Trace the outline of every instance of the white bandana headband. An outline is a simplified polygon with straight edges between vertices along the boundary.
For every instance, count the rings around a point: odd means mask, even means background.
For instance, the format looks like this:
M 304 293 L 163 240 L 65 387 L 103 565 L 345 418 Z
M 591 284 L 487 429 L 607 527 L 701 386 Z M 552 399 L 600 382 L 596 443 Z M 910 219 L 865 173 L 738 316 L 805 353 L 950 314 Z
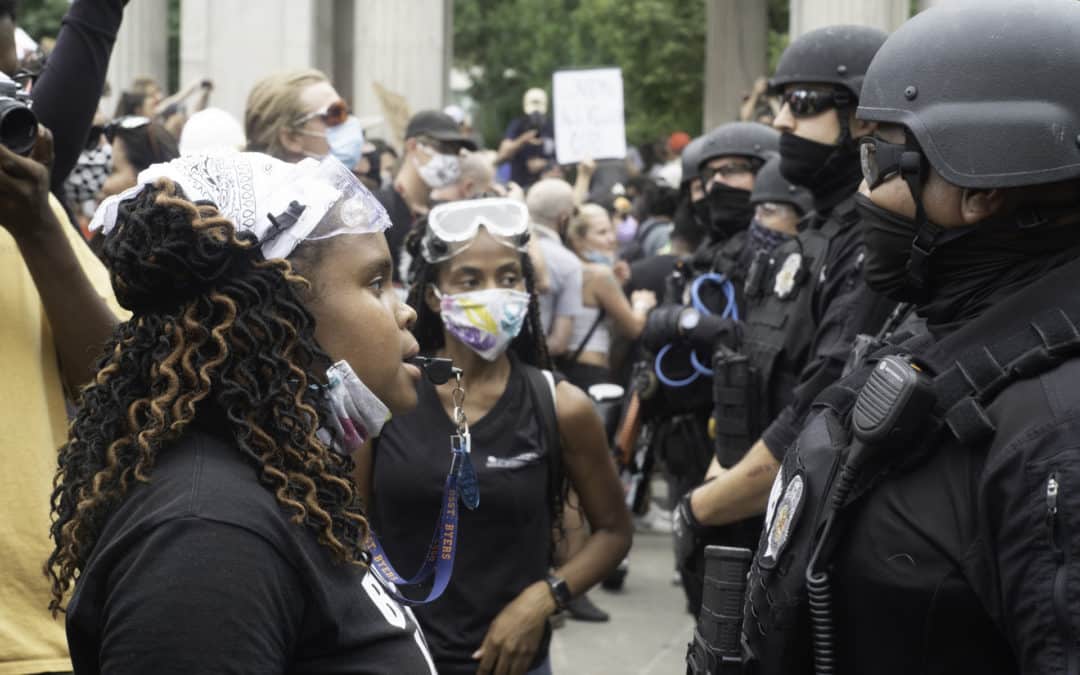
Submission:
M 385 209 L 348 169 L 331 155 L 322 160 L 306 159 L 296 164 L 290 164 L 260 153 L 220 152 L 216 153 L 184 156 L 166 163 L 152 165 L 138 175 L 136 186 L 103 201 L 91 221 L 90 230 L 108 235 L 116 225 L 120 203 L 133 198 L 145 187 L 164 177 L 176 183 L 190 202 L 209 201 L 240 230 L 252 232 L 262 244 L 264 258 L 286 258 L 302 241 L 327 238 L 341 234 L 381 233 L 392 225 Z

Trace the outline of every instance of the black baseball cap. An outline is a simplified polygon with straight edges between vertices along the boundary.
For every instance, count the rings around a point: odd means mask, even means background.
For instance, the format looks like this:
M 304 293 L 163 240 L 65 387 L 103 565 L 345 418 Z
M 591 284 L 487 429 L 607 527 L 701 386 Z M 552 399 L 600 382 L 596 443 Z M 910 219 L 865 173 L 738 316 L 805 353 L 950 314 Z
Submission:
M 458 144 L 467 149 L 474 152 L 478 147 L 473 139 L 461 133 L 457 123 L 448 115 L 438 110 L 425 110 L 417 113 L 410 118 L 406 130 L 405 139 L 424 136 L 443 142 Z

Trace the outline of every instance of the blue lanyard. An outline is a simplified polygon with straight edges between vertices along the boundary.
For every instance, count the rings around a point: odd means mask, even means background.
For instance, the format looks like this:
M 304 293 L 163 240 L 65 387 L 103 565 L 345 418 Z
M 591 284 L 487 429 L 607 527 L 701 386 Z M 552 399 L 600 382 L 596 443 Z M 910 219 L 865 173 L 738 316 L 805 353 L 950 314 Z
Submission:
M 451 464 L 444 487 L 441 510 L 425 560 L 418 571 L 410 578 L 406 579 L 395 570 L 374 532 L 369 533 L 367 544 L 371 557 L 370 569 L 380 578 L 388 593 L 399 603 L 411 606 L 428 604 L 439 598 L 447 588 L 452 574 L 458 539 L 458 501 L 471 510 L 477 508 L 479 501 L 478 481 L 471 457 L 471 438 L 466 428 L 465 432 L 451 436 Z M 434 574 L 434 580 L 428 595 L 422 600 L 410 600 L 394 590 L 395 585 L 413 586 L 422 583 Z

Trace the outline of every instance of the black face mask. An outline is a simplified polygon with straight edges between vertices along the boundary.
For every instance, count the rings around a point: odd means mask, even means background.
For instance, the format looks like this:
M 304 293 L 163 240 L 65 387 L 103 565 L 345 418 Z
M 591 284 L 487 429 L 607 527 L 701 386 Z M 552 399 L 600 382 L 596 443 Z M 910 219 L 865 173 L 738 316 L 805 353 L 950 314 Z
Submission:
M 731 187 L 718 183 L 711 188 L 706 197 L 709 215 L 708 224 L 709 231 L 714 238 L 725 239 L 740 231 L 746 229 L 754 215 L 754 207 L 749 203 L 751 191 Z
M 919 227 L 915 220 L 892 212 L 878 206 L 867 196 L 857 193 L 854 197 L 855 206 L 860 216 L 865 254 L 863 265 L 864 277 L 871 288 L 888 298 L 901 302 L 923 302 L 927 300 L 931 284 L 929 278 L 924 288 L 917 287 L 913 282 L 910 270 L 912 247 Z M 939 246 L 969 234 L 974 228 L 953 228 L 947 229 L 930 225 L 938 231 L 930 247 L 932 252 Z
M 828 209 L 854 192 L 862 178 L 857 148 L 848 143 L 837 145 L 822 144 L 787 132 L 782 132 L 779 145 L 781 156 L 780 171 L 784 178 L 811 191 L 819 210 Z
M 908 269 L 917 228 L 916 222 L 875 205 L 867 196 L 856 194 L 854 203 L 860 215 L 865 248 L 864 273 L 868 285 L 879 293 L 897 301 L 917 303 L 930 325 L 943 325 L 974 317 L 994 301 L 1027 284 L 1046 271 L 1075 258 L 1080 241 L 1080 229 L 1073 225 L 1041 225 L 1036 230 L 1020 227 L 1015 218 L 994 218 L 969 227 L 955 228 L 936 228 L 926 265 L 924 288 L 914 285 Z

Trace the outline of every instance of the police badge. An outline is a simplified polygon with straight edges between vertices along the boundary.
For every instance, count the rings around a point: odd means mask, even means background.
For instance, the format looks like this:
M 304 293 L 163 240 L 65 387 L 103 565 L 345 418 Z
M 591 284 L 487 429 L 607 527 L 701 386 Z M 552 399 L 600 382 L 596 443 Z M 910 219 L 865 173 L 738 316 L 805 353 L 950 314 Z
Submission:
M 785 299 L 791 295 L 799 280 L 803 259 L 801 253 L 792 252 L 784 261 L 780 269 L 776 275 L 774 285 L 774 294 L 781 299 Z
M 804 501 L 805 489 L 804 480 L 802 472 L 797 472 L 787 484 L 773 514 L 765 543 L 766 547 L 760 563 L 763 568 L 770 568 L 776 564 L 794 529 L 801 514 L 801 508 Z

